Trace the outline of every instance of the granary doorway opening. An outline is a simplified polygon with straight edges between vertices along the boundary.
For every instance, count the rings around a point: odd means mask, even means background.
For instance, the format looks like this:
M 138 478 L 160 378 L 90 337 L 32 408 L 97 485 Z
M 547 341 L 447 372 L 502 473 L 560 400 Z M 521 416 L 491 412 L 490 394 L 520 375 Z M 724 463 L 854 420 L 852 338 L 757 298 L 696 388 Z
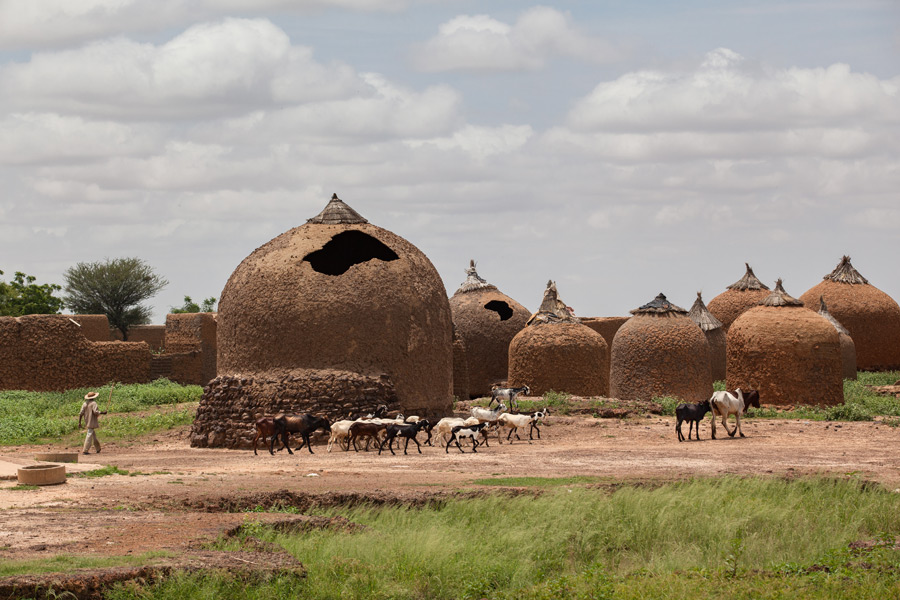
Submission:
M 373 259 L 388 261 L 398 260 L 398 256 L 392 249 L 377 239 L 361 231 L 355 230 L 340 232 L 334 236 L 320 249 L 306 255 L 303 260 L 308 262 L 316 272 L 334 276 L 342 275 L 354 265 L 366 262 Z
M 498 300 L 492 300 L 484 305 L 484 308 L 495 312 L 500 316 L 500 320 L 503 321 L 510 319 L 514 314 L 512 309 L 507 302 Z

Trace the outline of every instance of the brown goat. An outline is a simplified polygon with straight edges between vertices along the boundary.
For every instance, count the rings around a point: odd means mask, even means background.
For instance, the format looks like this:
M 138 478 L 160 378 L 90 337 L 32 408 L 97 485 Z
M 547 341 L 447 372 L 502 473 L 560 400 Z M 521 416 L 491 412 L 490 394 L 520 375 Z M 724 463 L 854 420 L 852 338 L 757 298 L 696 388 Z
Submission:
M 258 440 L 262 438 L 264 445 L 268 439 L 275 434 L 274 421 L 274 417 L 261 417 L 255 421 L 256 430 L 256 434 L 253 440 L 254 454 L 257 455 Z M 279 449 L 279 451 L 284 448 L 283 447 Z

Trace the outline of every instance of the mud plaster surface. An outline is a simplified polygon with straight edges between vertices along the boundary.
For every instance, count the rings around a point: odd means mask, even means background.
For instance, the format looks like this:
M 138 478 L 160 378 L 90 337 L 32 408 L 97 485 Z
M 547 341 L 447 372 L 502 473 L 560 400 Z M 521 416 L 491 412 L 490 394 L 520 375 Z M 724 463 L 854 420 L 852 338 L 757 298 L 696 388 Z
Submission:
M 71 478 L 65 484 L 32 490 L 11 490 L 15 481 L 0 481 L 0 560 L 46 557 L 67 553 L 79 555 L 126 555 L 162 549 L 177 553 L 194 548 L 247 519 L 272 518 L 264 515 L 221 512 L 230 505 L 250 507 L 274 497 L 309 494 L 326 502 L 337 497 L 418 503 L 432 497 L 485 488 L 471 484 L 476 478 L 520 476 L 555 477 L 582 475 L 600 477 L 602 482 L 665 481 L 723 475 L 795 476 L 814 472 L 845 476 L 850 473 L 900 490 L 900 465 L 895 450 L 900 437 L 900 430 L 878 423 L 834 423 L 787 420 L 745 419 L 742 425 L 746 438 L 710 440 L 708 418 L 701 427 L 702 442 L 676 442 L 673 418 L 656 416 L 621 419 L 598 419 L 586 417 L 551 417 L 542 429 L 542 440 L 499 445 L 493 440 L 476 454 L 425 447 L 422 454 L 398 455 L 336 451 L 326 454 L 324 445 L 314 445 L 315 454 L 254 454 L 247 450 L 189 448 L 187 427 L 125 447 L 107 442 L 102 455 L 90 458 L 131 471 L 164 473 L 130 476 L 115 475 L 94 479 Z M 35 452 L 69 450 L 58 446 L 0 448 L 0 459 L 13 461 L 31 458 Z

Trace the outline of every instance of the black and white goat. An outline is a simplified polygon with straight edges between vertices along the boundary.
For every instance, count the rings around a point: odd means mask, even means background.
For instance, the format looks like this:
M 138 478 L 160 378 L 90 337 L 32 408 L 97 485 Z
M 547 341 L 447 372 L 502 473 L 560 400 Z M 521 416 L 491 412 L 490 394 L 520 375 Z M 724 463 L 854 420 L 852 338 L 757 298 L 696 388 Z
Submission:
M 516 388 L 511 388 L 493 387 L 491 393 L 491 399 L 488 405 L 488 409 L 496 401 L 498 404 L 505 403 L 512 409 L 518 409 L 516 398 L 519 394 L 530 395 L 530 389 L 528 385 Z
M 461 453 L 464 452 L 460 444 L 459 439 L 468 437 L 472 439 L 473 443 L 473 452 L 477 452 L 476 448 L 478 444 L 478 437 L 481 436 L 486 441 L 488 422 L 483 422 L 476 425 L 462 425 L 456 426 L 451 429 L 450 436 L 445 448 L 445 453 L 449 453 L 449 446 L 455 441 Z
M 402 425 L 396 424 L 387 425 L 386 434 L 379 447 L 379 456 L 386 442 L 392 454 L 395 454 L 392 445 L 394 439 L 398 437 L 402 437 L 406 439 L 404 449 L 404 455 L 406 455 L 408 446 L 410 439 L 415 442 L 419 453 L 421 454 L 421 447 L 416 438 L 417 434 L 429 426 L 429 421 L 426 419 L 421 419 L 414 423 Z M 399 448 L 399 439 L 398 441 L 398 450 Z

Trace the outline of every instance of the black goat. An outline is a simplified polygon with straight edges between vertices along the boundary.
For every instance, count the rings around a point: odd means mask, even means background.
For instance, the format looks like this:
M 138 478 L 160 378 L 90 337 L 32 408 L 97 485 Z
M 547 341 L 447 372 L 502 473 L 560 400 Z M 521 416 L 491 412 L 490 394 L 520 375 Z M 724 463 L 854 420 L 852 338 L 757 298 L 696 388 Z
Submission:
M 683 403 L 677 406 L 675 411 L 677 420 L 676 425 L 676 431 L 679 442 L 684 441 L 684 437 L 681 428 L 682 422 L 686 420 L 689 424 L 689 434 L 687 439 L 691 440 L 691 431 L 696 423 L 696 438 L 699 442 L 699 425 L 705 414 L 711 411 L 710 401 L 707 400 L 696 404 Z
M 280 436 L 289 453 L 293 454 L 289 446 L 289 436 L 293 433 L 299 433 L 303 440 L 296 450 L 300 450 L 305 444 L 311 454 L 312 452 L 309 435 L 320 428 L 326 433 L 330 433 L 330 423 L 328 419 L 307 413 L 299 416 L 281 414 L 275 417 L 273 421 L 275 433 L 270 440 L 270 454 L 274 454 L 274 440 Z
M 402 425 L 396 424 L 387 425 L 386 434 L 379 447 L 379 454 L 381 454 L 384 445 L 387 444 L 392 454 L 395 454 L 392 447 L 394 438 L 399 437 L 405 438 L 404 455 L 406 455 L 408 446 L 410 439 L 415 442 L 419 453 L 421 453 L 421 446 L 416 438 L 417 434 L 422 430 L 427 428 L 429 424 L 428 419 L 421 419 L 415 423 Z M 398 450 L 399 448 L 399 439 L 398 441 Z

